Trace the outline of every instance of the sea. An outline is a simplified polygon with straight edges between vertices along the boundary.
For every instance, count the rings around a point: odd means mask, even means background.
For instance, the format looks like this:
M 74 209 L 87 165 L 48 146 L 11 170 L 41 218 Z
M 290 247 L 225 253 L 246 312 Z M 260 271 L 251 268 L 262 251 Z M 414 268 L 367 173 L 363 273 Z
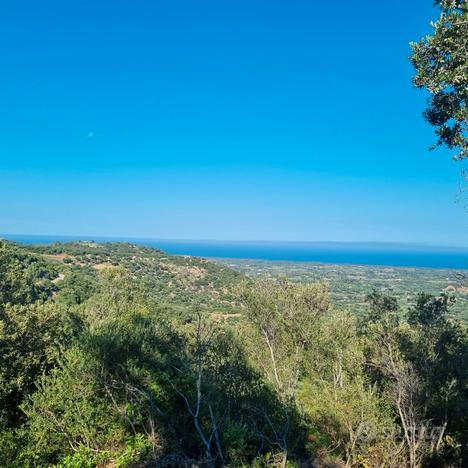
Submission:
M 236 241 L 145 239 L 117 237 L 110 237 L 43 235 L 24 235 L 0 234 L 1 238 L 25 244 L 49 244 L 57 242 L 68 242 L 77 240 L 103 242 L 128 242 L 144 246 L 156 248 L 175 255 L 186 255 L 209 258 L 238 259 L 251 259 L 280 261 L 389 266 L 396 267 L 417 267 L 468 270 L 468 247 L 453 247 L 403 243 L 365 242 L 287 242 L 265 241 Z

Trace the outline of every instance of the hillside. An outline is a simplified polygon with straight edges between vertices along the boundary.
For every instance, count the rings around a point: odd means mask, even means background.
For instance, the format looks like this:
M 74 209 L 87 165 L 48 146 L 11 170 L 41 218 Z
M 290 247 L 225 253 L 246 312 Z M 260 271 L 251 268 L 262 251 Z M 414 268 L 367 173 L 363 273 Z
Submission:
M 130 272 L 144 284 L 152 296 L 159 302 L 182 306 L 201 307 L 216 312 L 226 313 L 235 311 L 238 307 L 233 295 L 233 290 L 244 275 L 221 264 L 195 257 L 169 255 L 157 249 L 149 248 L 127 243 L 70 242 L 72 243 L 60 243 L 44 246 L 21 247 L 40 256 L 54 264 L 64 278 L 69 273 L 82 273 L 93 276 L 96 272 L 119 268 L 123 268 Z
M 468 320 L 468 288 L 458 279 L 456 271 L 445 269 L 326 264 L 306 262 L 285 262 L 261 260 L 225 259 L 209 260 L 197 257 L 170 255 L 158 249 L 123 242 L 107 243 L 78 241 L 46 245 L 20 246 L 19 248 L 39 255 L 60 273 L 54 282 L 59 290 L 69 285 L 70 275 L 80 275 L 84 278 L 95 279 L 98 272 L 122 267 L 143 283 L 152 297 L 159 303 L 182 307 L 202 308 L 216 314 L 236 314 L 240 306 L 235 298 L 234 291 L 243 278 L 273 278 L 287 277 L 293 281 L 309 283 L 324 281 L 329 285 L 333 306 L 358 314 L 366 313 L 366 297 L 373 289 L 396 297 L 403 312 L 414 306 L 420 292 L 431 294 L 448 293 L 456 299 L 450 308 L 451 316 Z
M 246 276 L 221 265 L 201 259 L 171 256 L 162 252 L 128 244 L 100 244 L 85 242 L 27 247 L 0 241 L 0 467 L 108 468 L 119 467 L 296 467 L 416 467 L 413 458 L 430 462 L 427 466 L 463 466 L 468 458 L 466 432 L 468 409 L 468 333 L 465 324 L 450 318 L 451 298 L 445 295 L 420 294 L 408 310 L 401 309 L 395 298 L 375 291 L 368 297 L 364 314 L 357 315 L 351 301 L 347 312 L 334 307 L 325 282 L 277 280 L 271 277 L 242 281 Z M 404 433 L 409 426 L 428 436 L 416 445 Z

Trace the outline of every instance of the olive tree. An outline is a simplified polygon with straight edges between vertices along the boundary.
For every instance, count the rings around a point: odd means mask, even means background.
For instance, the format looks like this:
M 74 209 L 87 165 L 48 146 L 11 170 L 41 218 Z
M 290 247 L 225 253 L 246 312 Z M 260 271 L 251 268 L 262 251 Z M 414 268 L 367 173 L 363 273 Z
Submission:
M 247 310 L 247 318 L 257 334 L 257 346 L 254 351 L 254 358 L 277 395 L 282 404 L 283 412 L 280 427 L 271 421 L 268 414 L 264 415 L 270 424 L 278 447 L 282 453 L 281 467 L 286 466 L 288 456 L 290 427 L 295 410 L 298 385 L 303 367 L 306 348 L 312 345 L 314 326 L 319 317 L 329 309 L 328 288 L 323 284 L 294 284 L 284 279 L 276 282 L 267 279 L 245 284 L 241 295 Z
M 426 36 L 419 41 L 411 44 L 412 50 L 411 60 L 416 72 L 413 81 L 416 87 L 426 89 L 430 94 L 428 106 L 423 115 L 430 124 L 435 127 L 438 139 L 436 145 L 445 145 L 451 150 L 455 150 L 454 159 L 468 159 L 467 127 L 468 123 L 468 115 L 466 105 L 468 94 L 468 5 L 466 0 L 437 0 L 440 7 L 440 15 L 436 22 L 430 22 L 433 29 L 432 34 Z

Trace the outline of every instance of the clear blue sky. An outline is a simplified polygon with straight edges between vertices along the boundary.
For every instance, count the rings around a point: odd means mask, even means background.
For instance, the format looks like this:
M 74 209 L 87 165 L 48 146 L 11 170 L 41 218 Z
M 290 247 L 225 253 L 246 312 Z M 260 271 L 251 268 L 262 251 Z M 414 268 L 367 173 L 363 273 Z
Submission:
M 405 241 L 467 246 L 468 215 L 457 201 L 460 168 L 444 151 L 428 152 L 435 137 L 421 116 L 426 95 L 412 88 L 408 43 L 429 31 L 428 22 L 437 16 L 432 0 L 336 2 L 253 0 L 220 1 L 134 0 L 26 1 L 16 0 L 0 4 L 0 232 L 7 233 L 218 239 Z

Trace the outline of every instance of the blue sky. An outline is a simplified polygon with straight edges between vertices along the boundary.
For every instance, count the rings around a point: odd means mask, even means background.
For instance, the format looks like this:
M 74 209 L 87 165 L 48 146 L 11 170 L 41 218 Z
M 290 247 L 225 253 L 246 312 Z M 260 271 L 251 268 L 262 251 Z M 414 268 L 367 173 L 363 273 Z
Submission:
M 408 43 L 429 31 L 428 23 L 438 15 L 430 0 L 381 2 L 239 1 L 23 1 L 19 0 L 0 4 L 1 73 L 0 80 L 0 233 L 118 236 L 154 238 L 374 241 L 395 241 L 467 245 L 468 215 L 458 200 L 461 167 L 443 150 L 427 151 L 434 140 L 432 129 L 422 120 L 425 93 L 412 88 Z

